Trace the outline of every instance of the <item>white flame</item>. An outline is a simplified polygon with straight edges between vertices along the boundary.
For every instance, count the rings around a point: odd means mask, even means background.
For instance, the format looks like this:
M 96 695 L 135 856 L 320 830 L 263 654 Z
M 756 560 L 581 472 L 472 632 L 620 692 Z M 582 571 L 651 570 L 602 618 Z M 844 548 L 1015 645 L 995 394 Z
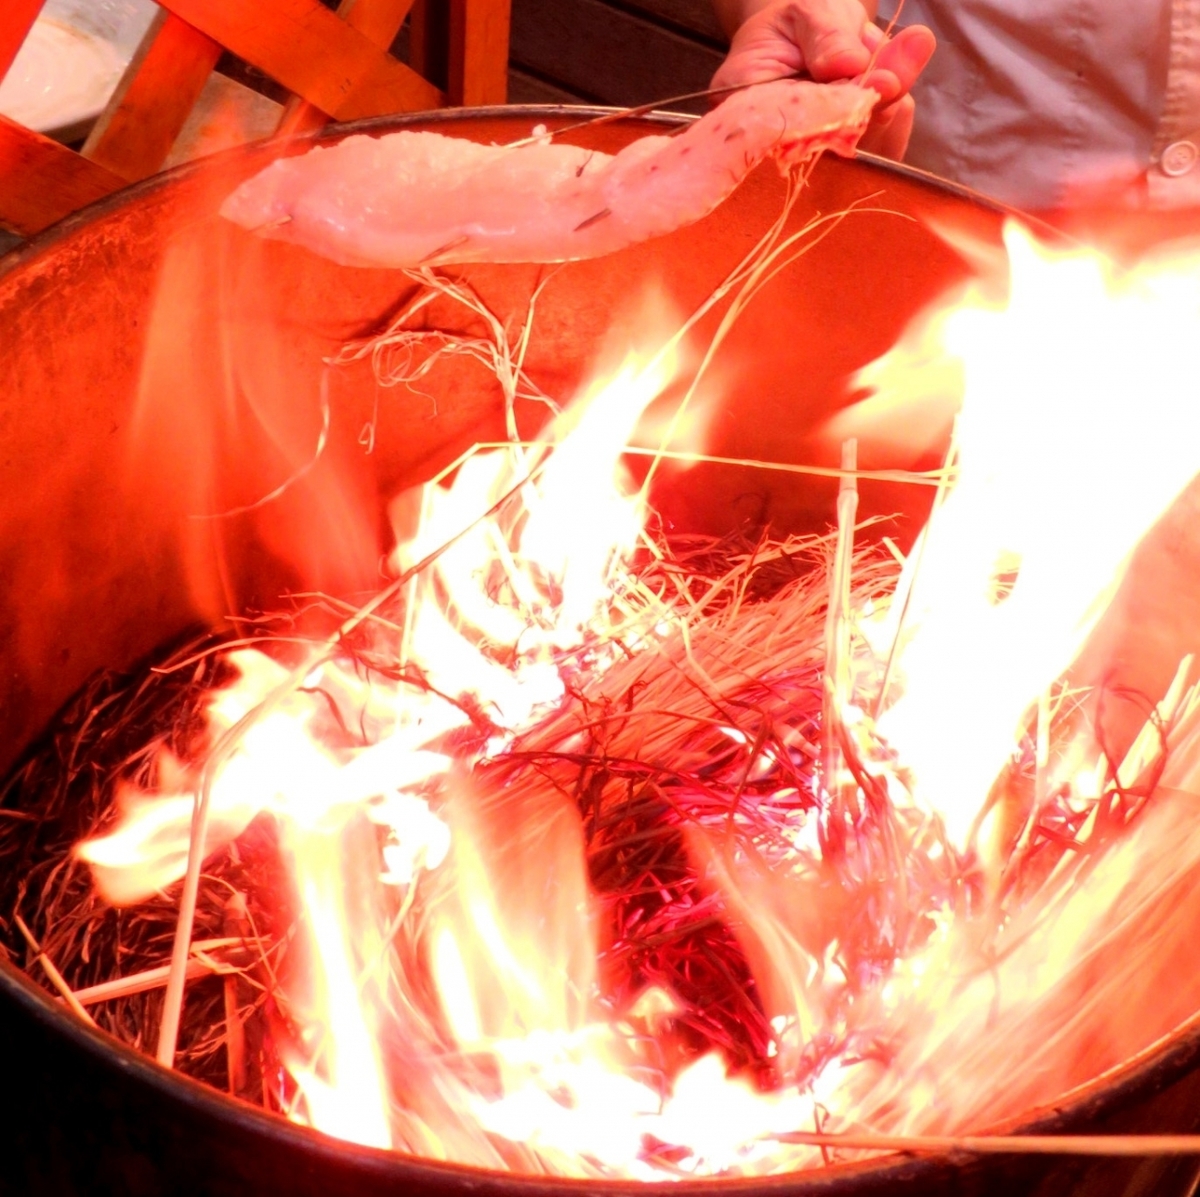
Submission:
M 1197 472 L 1200 461 L 1200 387 L 1193 385 L 1195 332 L 1200 326 L 1200 259 L 1173 260 L 1126 275 L 1092 251 L 1050 252 L 1014 224 L 1004 234 L 1011 267 L 1011 293 L 1002 306 L 976 292 L 923 332 L 961 364 L 964 390 L 957 426 L 957 480 L 926 534 L 929 543 L 912 551 L 900 592 L 913 582 L 899 653 L 902 696 L 879 720 L 879 729 L 915 775 L 922 800 L 944 815 L 952 837 L 961 843 L 994 780 L 1017 745 L 1025 712 L 1072 661 L 1114 593 L 1133 548 Z M 867 379 L 887 392 L 891 359 L 887 356 L 869 370 Z M 897 603 L 882 641 L 896 634 Z

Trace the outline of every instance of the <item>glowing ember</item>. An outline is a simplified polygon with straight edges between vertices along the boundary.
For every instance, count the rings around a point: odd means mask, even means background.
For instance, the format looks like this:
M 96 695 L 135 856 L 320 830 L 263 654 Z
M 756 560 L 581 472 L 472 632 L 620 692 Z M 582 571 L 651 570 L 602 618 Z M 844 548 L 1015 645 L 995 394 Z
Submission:
M 782 1170 L 821 1159 L 789 1133 L 866 1125 L 881 1132 L 958 1130 L 1016 1113 L 1117 1062 L 1085 1043 L 1136 1045 L 1114 1011 L 1093 1006 L 1086 1026 L 1062 1013 L 1077 1004 L 1109 912 L 1148 909 L 1145 862 L 1182 881 L 1195 862 L 1169 833 L 1163 798 L 1128 832 L 1159 781 L 1165 740 L 1175 788 L 1189 790 L 1198 708 L 1189 663 L 1125 762 L 1103 760 L 1085 702 L 1060 682 L 1104 610 L 1137 543 L 1196 473 L 1188 346 L 1200 314 L 1200 261 L 1154 263 L 1125 278 L 1092 254 L 1051 254 L 1010 229 L 1011 292 L 1001 305 L 974 291 L 866 372 L 879 395 L 853 416 L 864 427 L 906 404 L 930 369 L 964 383 L 947 486 L 900 576 L 870 555 L 859 557 L 839 641 L 847 655 L 829 696 L 823 689 L 824 578 L 798 582 L 757 603 L 748 592 L 753 573 L 796 546 L 766 548 L 718 581 L 688 573 L 642 530 L 645 511 L 618 464 L 643 409 L 671 380 L 670 362 L 633 360 L 556 421 L 542 444 L 472 455 L 452 476 L 394 503 L 396 584 L 331 640 L 287 667 L 257 650 L 230 653 L 239 678 L 209 698 L 210 758 L 200 771 L 163 756 L 158 794 L 123 793 L 119 826 L 78 848 L 110 902 L 135 903 L 183 877 L 197 794 L 207 803 L 206 857 L 231 844 L 260 814 L 272 817 L 300 911 L 298 959 L 279 979 L 277 1049 L 290 1077 L 275 1098 L 290 1116 L 341 1138 L 495 1168 L 641 1177 Z M 1024 1020 L 1056 1032 L 1032 1087 L 1015 1084 Z M 822 784 L 822 743 L 841 763 L 837 786 Z

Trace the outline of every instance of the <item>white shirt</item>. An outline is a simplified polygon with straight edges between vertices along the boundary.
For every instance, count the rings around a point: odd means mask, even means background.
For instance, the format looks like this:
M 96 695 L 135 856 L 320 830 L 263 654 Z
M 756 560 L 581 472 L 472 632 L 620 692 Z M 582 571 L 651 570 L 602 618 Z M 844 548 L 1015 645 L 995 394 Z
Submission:
M 904 0 L 901 23 L 929 25 L 938 39 L 938 49 L 914 91 L 918 112 L 906 161 L 1026 209 L 1043 210 L 1091 201 L 1163 208 L 1200 204 L 1200 0 Z M 880 4 L 882 24 L 895 11 L 895 0 Z

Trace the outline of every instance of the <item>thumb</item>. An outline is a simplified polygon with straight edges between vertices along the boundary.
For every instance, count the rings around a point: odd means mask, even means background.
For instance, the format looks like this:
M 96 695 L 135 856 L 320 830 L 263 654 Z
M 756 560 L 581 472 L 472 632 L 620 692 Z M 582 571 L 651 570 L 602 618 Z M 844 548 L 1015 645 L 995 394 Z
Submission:
M 875 60 L 863 81 L 866 86 L 875 87 L 888 103 L 907 94 L 930 60 L 936 48 L 936 40 L 932 32 L 924 26 L 911 26 L 901 31 L 880 46 Z
M 867 131 L 860 140 L 857 148 L 897 161 L 903 160 L 911 134 L 916 107 L 911 96 L 902 96 L 899 100 L 876 110 Z

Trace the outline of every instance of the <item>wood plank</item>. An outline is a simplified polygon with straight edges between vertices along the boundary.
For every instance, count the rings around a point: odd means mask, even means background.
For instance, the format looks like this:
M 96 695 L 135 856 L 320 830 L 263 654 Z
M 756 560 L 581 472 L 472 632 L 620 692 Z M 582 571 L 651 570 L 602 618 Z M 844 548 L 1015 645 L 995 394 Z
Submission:
M 470 106 L 501 104 L 506 102 L 510 30 L 510 0 L 450 0 L 450 45 L 448 69 L 448 91 L 451 104 Z
M 339 16 L 376 46 L 386 51 L 392 44 L 413 5 L 413 0 L 343 0 L 337 11 Z
M 280 0 L 233 4 L 220 0 L 160 0 L 162 5 L 283 85 L 340 121 L 401 111 L 416 111 L 441 106 L 446 101 L 442 92 L 372 43 L 317 0 Z
M 439 87 L 445 89 L 448 85 L 449 10 L 445 0 L 414 0 L 409 25 L 409 47 L 408 60 L 413 69 Z
M 508 104 L 530 104 L 575 105 L 588 103 L 586 98 L 565 89 L 544 81 L 517 68 L 510 66 L 508 74 Z
M 618 7 L 630 9 L 673 26 L 677 31 L 700 38 L 718 48 L 724 48 L 728 41 L 714 11 L 710 0 L 620 0 Z
M 30 236 L 41 231 L 70 213 L 124 186 L 124 179 L 48 138 L 0 115 L 0 227 L 23 236 Z
M 593 97 L 600 102 L 624 107 L 652 103 L 671 96 L 704 89 L 723 59 L 722 52 L 666 30 L 648 20 L 612 8 L 598 0 L 514 0 L 512 14 L 511 64 L 572 91 Z M 676 107 L 703 110 L 704 101 Z
M 0 18 L 0 80 L 6 75 L 40 11 L 45 0 L 4 0 L 5 13 Z
M 379 48 L 386 50 L 391 46 L 413 4 L 413 0 L 341 0 L 336 15 Z M 299 97 L 292 97 L 286 105 L 276 133 L 287 136 L 322 128 L 330 120 L 329 115 L 315 105 Z
M 126 70 L 117 89 L 87 139 L 82 155 L 132 182 L 158 172 L 184 126 L 221 53 L 222 46 L 174 14 L 160 11 Z

